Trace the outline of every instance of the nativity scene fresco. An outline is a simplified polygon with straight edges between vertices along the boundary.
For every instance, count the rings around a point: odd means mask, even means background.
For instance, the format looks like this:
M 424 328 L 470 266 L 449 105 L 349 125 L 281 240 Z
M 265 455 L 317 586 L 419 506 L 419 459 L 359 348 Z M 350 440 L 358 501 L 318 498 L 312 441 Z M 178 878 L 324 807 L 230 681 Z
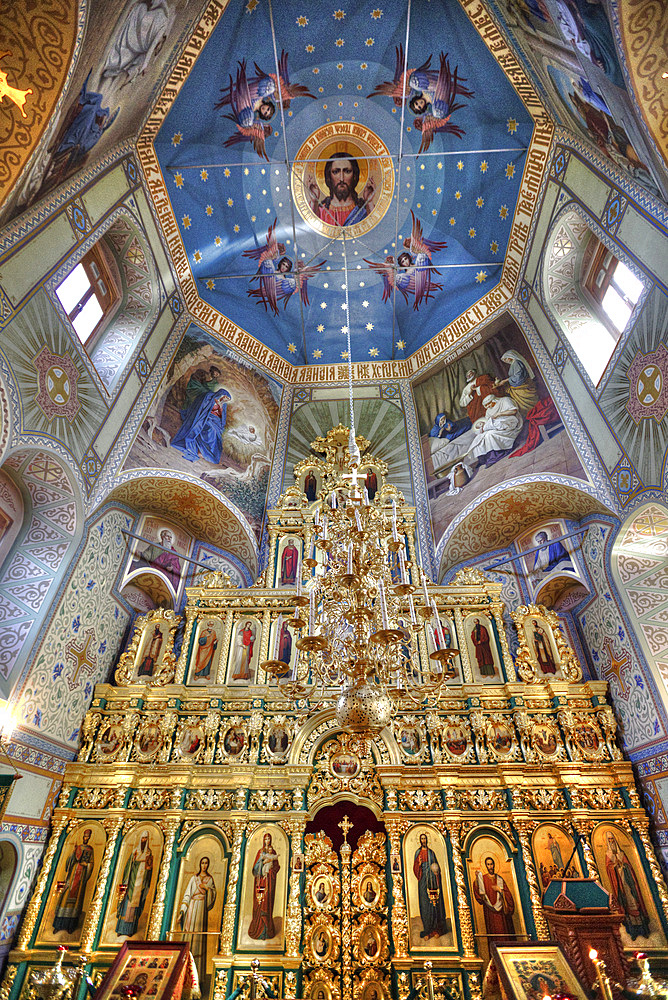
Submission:
M 505 480 L 519 476 L 547 472 L 584 479 L 585 474 L 556 407 L 541 376 L 528 344 L 515 324 L 511 322 L 481 345 L 455 362 L 436 370 L 413 388 L 419 425 L 433 527 L 436 543 L 454 516 L 479 494 Z
M 219 490 L 235 503 L 259 536 L 273 452 L 281 390 L 277 383 L 238 360 L 211 338 L 194 329 L 183 338 L 170 367 L 154 398 L 148 413 L 126 460 L 125 469 L 157 467 L 171 469 L 199 478 Z

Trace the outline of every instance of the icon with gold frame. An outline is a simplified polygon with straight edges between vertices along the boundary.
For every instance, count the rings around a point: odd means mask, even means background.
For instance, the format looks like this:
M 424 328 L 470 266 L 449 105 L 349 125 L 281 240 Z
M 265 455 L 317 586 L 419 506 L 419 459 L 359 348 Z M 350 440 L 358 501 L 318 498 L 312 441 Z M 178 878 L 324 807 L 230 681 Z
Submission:
M 95 744 L 95 756 L 97 760 L 113 761 L 118 756 L 124 746 L 126 737 L 123 725 L 119 722 L 108 721 L 106 724 L 103 722 L 100 728 Z
M 240 756 L 244 750 L 248 742 L 248 734 L 244 726 L 239 723 L 234 723 L 225 730 L 221 743 L 221 751 L 224 756 L 228 758 L 235 758 Z
M 377 906 L 381 895 L 381 887 L 377 877 L 375 874 L 363 874 L 360 879 L 359 890 L 359 903 L 361 907 L 371 909 Z
M 104 829 L 97 820 L 89 820 L 79 824 L 69 832 L 61 850 L 44 913 L 40 922 L 37 944 L 61 944 L 71 948 L 79 944 L 85 919 L 92 897 L 107 838 Z
M 312 928 L 307 940 L 307 948 L 310 953 L 310 958 L 314 963 L 321 964 L 325 964 L 331 960 L 333 951 L 333 942 L 330 928 L 327 925 L 319 924 Z
M 357 957 L 359 962 L 363 964 L 375 964 L 380 961 L 383 949 L 381 936 L 379 928 L 371 923 L 361 929 L 358 940 Z
M 386 996 L 386 992 L 383 984 L 374 979 L 373 979 L 365 984 L 361 994 L 361 1000 L 385 1000 Z
M 331 903 L 333 895 L 333 888 L 329 874 L 320 874 L 312 877 L 309 889 L 313 909 L 324 909 L 329 907 Z
M 163 734 L 159 725 L 157 722 L 151 720 L 145 722 L 138 731 L 136 739 L 135 750 L 135 756 L 138 761 L 147 762 L 154 759 L 162 746 L 163 740 Z
M 560 746 L 559 734 L 556 726 L 550 719 L 542 718 L 533 722 L 530 732 L 530 741 L 531 747 L 539 757 L 546 759 L 550 759 L 559 754 Z
M 546 996 L 562 995 L 577 1000 L 586 1000 L 587 994 L 560 946 L 556 941 L 542 941 L 540 942 L 506 943 L 502 944 L 492 942 L 490 946 L 495 965 L 506 994 L 510 1000 L 542 1000 Z
M 338 778 L 351 778 L 357 775 L 361 767 L 360 759 L 354 754 L 345 752 L 341 752 L 333 756 L 330 762 L 330 767 L 333 774 Z
M 177 738 L 176 752 L 181 758 L 189 760 L 193 760 L 198 759 L 204 749 L 206 741 L 206 736 L 202 725 L 196 723 L 184 722 Z

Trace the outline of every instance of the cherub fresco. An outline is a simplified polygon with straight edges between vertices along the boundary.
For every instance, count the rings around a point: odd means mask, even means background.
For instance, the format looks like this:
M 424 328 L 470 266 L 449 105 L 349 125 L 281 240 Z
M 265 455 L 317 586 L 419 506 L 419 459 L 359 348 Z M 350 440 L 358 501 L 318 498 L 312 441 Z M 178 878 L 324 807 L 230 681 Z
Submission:
M 278 316 L 278 303 L 283 300 L 284 310 L 290 298 L 298 289 L 303 305 L 309 305 L 307 283 L 325 264 L 324 260 L 312 265 L 306 265 L 299 260 L 296 265 L 296 271 L 293 271 L 293 262 L 285 253 L 285 245 L 276 240 L 276 218 L 268 230 L 266 243 L 259 247 L 243 252 L 243 256 L 258 262 L 257 274 L 250 281 L 259 281 L 259 286 L 248 290 L 248 295 L 256 299 L 258 304 L 262 303 L 266 310 L 271 309 L 274 314 Z
M 432 264 L 432 253 L 446 249 L 447 245 L 446 241 L 436 241 L 424 237 L 421 223 L 411 210 L 412 226 L 411 236 L 404 239 L 404 250 L 398 256 L 396 264 L 393 255 L 387 256 L 382 264 L 365 259 L 365 263 L 383 277 L 383 302 L 390 301 L 395 285 L 408 304 L 409 296 L 413 297 L 413 308 L 417 311 L 423 301 L 428 301 L 435 291 L 442 290 L 443 285 L 433 280 L 434 275 L 440 275 L 440 271 Z
M 449 64 L 447 53 L 440 52 L 438 71 L 430 69 L 431 55 L 417 68 L 407 69 L 403 46 L 399 44 L 396 48 L 395 74 L 393 80 L 378 84 L 369 96 L 391 96 L 398 107 L 407 100 L 409 109 L 415 114 L 414 127 L 423 134 L 419 153 L 429 150 L 435 133 L 446 132 L 462 137 L 464 129 L 450 120 L 454 112 L 464 107 L 465 103 L 456 101 L 457 96 L 473 99 L 474 93 L 463 85 L 465 78 L 459 79 L 457 67 L 452 71 Z
M 271 126 L 267 124 L 274 116 L 278 105 L 287 110 L 293 99 L 299 97 L 316 98 L 305 85 L 290 83 L 287 64 L 288 52 L 282 50 L 277 73 L 266 73 L 255 63 L 255 75 L 248 78 L 246 72 L 246 59 L 239 62 L 235 82 L 230 75 L 229 85 L 221 90 L 222 97 L 213 107 L 220 109 L 229 105 L 233 112 L 223 116 L 235 123 L 237 131 L 223 143 L 227 148 L 242 142 L 251 142 L 256 153 L 262 158 L 268 159 L 265 149 L 265 139 L 271 135 Z

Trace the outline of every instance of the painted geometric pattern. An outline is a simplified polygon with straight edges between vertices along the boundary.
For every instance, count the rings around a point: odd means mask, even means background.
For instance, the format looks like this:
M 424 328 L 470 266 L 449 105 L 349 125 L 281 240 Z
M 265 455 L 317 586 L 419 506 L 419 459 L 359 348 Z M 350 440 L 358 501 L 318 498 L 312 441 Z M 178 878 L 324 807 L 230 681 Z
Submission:
M 599 404 L 644 485 L 649 488 L 662 486 L 662 471 L 668 444 L 668 420 L 658 419 L 654 404 L 659 403 L 663 412 L 668 373 L 666 346 L 668 342 L 668 299 L 656 286 L 649 295 L 601 394 Z M 639 356 L 646 356 L 646 362 L 638 363 Z
M 23 431 L 56 436 L 80 461 L 107 412 L 106 406 L 97 388 L 82 361 L 72 337 L 65 329 L 45 292 L 40 289 L 11 321 L 8 334 L 3 337 L 3 348 L 16 379 L 22 390 Z M 78 407 L 75 413 L 48 415 L 38 401 L 42 383 L 34 362 L 46 346 L 53 355 L 69 358 L 77 373 L 76 392 Z
M 615 589 L 608 580 L 606 572 L 606 549 L 610 543 L 612 526 L 594 521 L 583 539 L 582 551 L 593 585 L 595 596 L 578 615 L 582 632 L 590 655 L 600 678 L 608 681 L 613 699 L 621 722 L 624 745 L 627 751 L 636 751 L 666 736 L 664 713 L 653 697 L 653 685 L 648 684 L 632 643 L 623 625 L 623 615 L 617 600 Z M 641 553 L 646 565 L 648 559 Z
M 655 662 L 657 674 L 668 690 L 668 509 L 651 504 L 639 513 L 625 532 L 617 559 L 617 566 L 626 586 L 626 593 L 634 612 L 638 628 L 645 640 L 648 649 Z
M 39 453 L 30 457 L 23 452 L 23 461 L 14 467 L 21 477 L 32 504 L 32 511 L 26 511 L 29 527 L 20 547 L 4 570 L 0 582 L 0 677 L 6 680 L 12 671 L 27 635 L 51 588 L 55 574 L 61 565 L 72 542 L 76 523 L 76 511 L 70 482 L 60 462 L 47 454 Z
M 113 589 L 120 568 L 126 554 L 126 545 L 122 530 L 132 530 L 134 518 L 112 507 L 90 525 L 85 545 L 67 583 L 57 610 L 43 638 L 22 692 L 23 725 L 65 745 L 76 745 L 80 724 L 90 699 L 94 685 L 106 679 L 117 656 L 130 617 L 114 596 Z
M 561 318 L 563 329 L 573 332 L 592 320 L 591 313 L 583 299 L 579 290 L 578 273 L 586 239 L 590 230 L 580 217 L 572 211 L 564 215 L 552 243 L 546 266 L 546 284 L 551 308 Z

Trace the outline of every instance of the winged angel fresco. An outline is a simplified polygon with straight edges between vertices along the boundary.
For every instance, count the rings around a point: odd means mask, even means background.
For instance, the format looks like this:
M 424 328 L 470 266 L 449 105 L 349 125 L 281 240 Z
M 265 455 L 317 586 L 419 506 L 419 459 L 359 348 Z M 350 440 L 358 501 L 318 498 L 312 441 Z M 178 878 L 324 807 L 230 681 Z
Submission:
M 235 123 L 236 131 L 223 143 L 226 148 L 245 142 L 252 143 L 255 152 L 262 158 L 268 159 L 265 149 L 265 139 L 271 135 L 272 127 L 269 123 L 276 113 L 277 104 L 288 110 L 293 99 L 299 97 L 316 98 L 304 85 L 290 83 L 288 69 L 288 53 L 282 49 L 277 74 L 266 73 L 255 63 L 255 75 L 247 78 L 245 59 L 239 62 L 235 81 L 231 75 L 229 85 L 221 90 L 221 98 L 213 107 L 220 109 L 229 105 L 233 113 L 223 116 Z
M 462 102 L 457 102 L 456 97 L 474 98 L 474 92 L 463 86 L 466 78 L 459 78 L 457 67 L 452 72 L 446 53 L 440 52 L 438 71 L 430 69 L 431 55 L 418 67 L 405 69 L 405 60 L 403 44 L 395 48 L 396 56 L 394 80 L 378 84 L 369 96 L 391 96 L 398 107 L 407 99 L 409 109 L 415 114 L 414 127 L 423 134 L 419 153 L 427 151 L 431 145 L 435 134 L 445 132 L 461 137 L 465 129 L 451 121 L 452 115 L 466 105 Z
M 442 290 L 443 285 L 433 280 L 434 275 L 442 274 L 432 263 L 432 253 L 446 249 L 447 243 L 426 238 L 423 234 L 421 223 L 411 210 L 412 226 L 411 236 L 404 239 L 403 244 L 405 249 L 400 253 L 396 262 L 393 255 L 387 256 L 383 264 L 365 259 L 366 263 L 377 273 L 383 276 L 383 303 L 391 299 L 395 287 L 401 293 L 408 305 L 409 297 L 413 298 L 413 309 L 418 310 L 421 303 L 430 299 L 435 291 Z
M 284 244 L 277 241 L 275 233 L 277 219 L 268 229 L 266 244 L 243 252 L 243 256 L 257 261 L 257 274 L 250 280 L 259 282 L 259 287 L 248 290 L 248 295 L 255 298 L 257 304 L 263 303 L 265 310 L 271 309 L 274 314 L 278 316 L 278 303 L 283 300 L 284 310 L 292 295 L 298 290 L 303 304 L 309 305 L 307 286 L 308 280 L 324 266 L 325 260 L 308 266 L 299 260 L 296 264 L 296 270 L 293 272 L 293 262 L 286 254 L 286 248 Z

